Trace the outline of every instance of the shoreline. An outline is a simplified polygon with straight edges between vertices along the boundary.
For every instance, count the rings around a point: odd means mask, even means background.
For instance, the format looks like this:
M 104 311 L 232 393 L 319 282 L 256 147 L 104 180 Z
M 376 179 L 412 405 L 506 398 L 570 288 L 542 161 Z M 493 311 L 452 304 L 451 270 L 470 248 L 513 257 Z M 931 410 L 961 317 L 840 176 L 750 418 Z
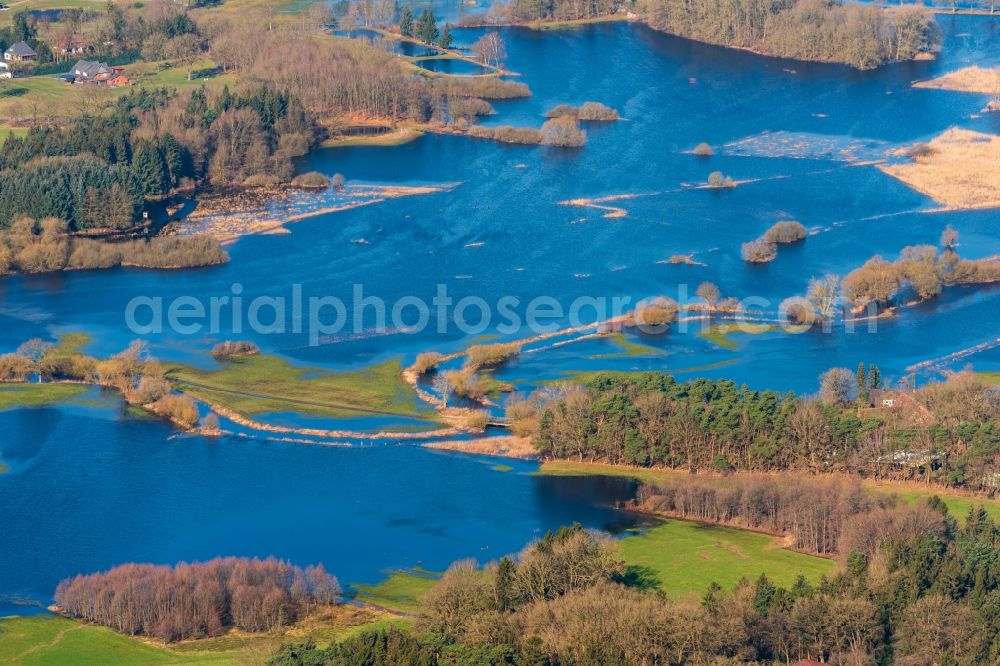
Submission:
M 474 438 L 467 440 L 447 440 L 422 444 L 423 448 L 461 453 L 471 455 L 483 455 L 499 457 L 515 460 L 538 460 L 537 453 L 531 443 L 529 438 L 509 435 L 505 436 Z

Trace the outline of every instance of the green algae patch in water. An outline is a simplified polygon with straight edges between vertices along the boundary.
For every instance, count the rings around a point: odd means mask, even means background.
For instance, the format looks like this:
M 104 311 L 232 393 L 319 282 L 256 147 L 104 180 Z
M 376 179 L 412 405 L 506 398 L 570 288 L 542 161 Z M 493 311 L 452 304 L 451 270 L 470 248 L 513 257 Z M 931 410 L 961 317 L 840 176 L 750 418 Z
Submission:
M 758 335 L 778 330 L 778 326 L 767 324 L 757 324 L 745 323 L 726 323 L 714 325 L 707 330 L 698 333 L 699 336 L 722 348 L 733 351 L 739 349 L 739 343 L 731 337 L 736 334 Z
M 635 357 L 657 355 L 664 355 L 668 352 L 653 346 L 644 344 L 631 340 L 623 333 L 618 332 L 609 335 L 605 338 L 621 349 L 621 351 L 613 353 L 592 356 L 593 359 L 601 359 L 627 357 Z

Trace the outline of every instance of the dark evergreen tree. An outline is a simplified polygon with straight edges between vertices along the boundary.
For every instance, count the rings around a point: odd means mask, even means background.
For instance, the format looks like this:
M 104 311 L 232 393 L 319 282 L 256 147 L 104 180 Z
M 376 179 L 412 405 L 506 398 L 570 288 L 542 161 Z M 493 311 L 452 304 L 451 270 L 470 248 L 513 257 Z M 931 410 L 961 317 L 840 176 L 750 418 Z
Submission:
M 146 195 L 156 195 L 165 193 L 168 187 L 169 179 L 169 172 L 167 163 L 163 155 L 156 145 L 149 141 L 143 140 L 136 145 L 132 163 L 132 168 Z
M 433 13 L 425 9 L 421 14 L 417 22 L 416 29 L 416 36 L 422 41 L 428 44 L 432 44 L 438 39 L 439 33 Z
M 450 24 L 445 24 L 444 29 L 438 42 L 439 46 L 444 49 L 449 49 L 453 42 L 453 38 L 450 26 Z
M 412 13 L 410 6 L 408 5 L 403 7 L 400 18 L 399 26 L 400 34 L 409 37 L 413 36 L 414 32 L 414 25 Z

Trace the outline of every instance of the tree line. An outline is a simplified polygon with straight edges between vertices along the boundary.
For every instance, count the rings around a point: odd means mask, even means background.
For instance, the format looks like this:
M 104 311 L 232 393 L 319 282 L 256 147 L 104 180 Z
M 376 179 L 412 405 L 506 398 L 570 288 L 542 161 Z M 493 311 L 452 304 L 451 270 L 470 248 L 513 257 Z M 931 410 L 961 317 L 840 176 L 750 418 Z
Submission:
M 760 54 L 806 60 L 844 63 L 860 69 L 871 69 L 887 63 L 913 59 L 938 48 L 940 36 L 932 15 L 926 8 L 913 5 L 883 9 L 877 7 L 823 0 L 639 0 L 631 4 L 614 0 L 513 0 L 501 14 L 515 21 L 566 21 L 614 15 L 626 10 L 636 13 L 651 27 L 678 36 L 717 45 L 751 50 Z
M 422 599 L 422 618 L 413 631 L 394 628 L 365 631 L 329 648 L 319 648 L 312 640 L 286 642 L 268 662 L 274 666 L 330 664 L 450 664 L 545 665 L 790 663 L 800 659 L 843 665 L 890 663 L 912 666 L 943 664 L 966 666 L 995 662 L 1000 655 L 1000 530 L 982 509 L 971 511 L 961 526 L 936 497 L 926 505 L 869 512 L 871 544 L 846 556 L 840 570 L 813 583 L 800 576 L 789 589 L 777 585 L 765 576 L 743 581 L 730 591 L 713 584 L 701 594 L 673 600 L 655 592 L 656 582 L 639 568 L 627 566 L 605 539 L 575 527 L 549 534 L 517 555 L 478 567 L 470 561 L 456 562 Z
M 876 523 L 886 528 L 893 526 L 893 535 L 900 529 L 923 529 L 927 522 L 925 509 L 902 506 L 892 495 L 873 495 L 864 489 L 858 480 L 805 478 L 788 475 L 778 478 L 770 475 L 757 474 L 717 480 L 701 480 L 694 478 L 665 479 L 641 486 L 634 506 L 643 511 L 706 523 L 721 524 L 787 536 L 795 549 L 829 557 L 857 552 L 873 557 L 870 526 Z M 918 536 L 909 532 L 900 536 Z M 892 519 L 880 520 L 890 514 Z
M 943 382 L 928 385 L 916 391 L 899 390 L 899 409 L 868 409 L 863 393 L 852 387 L 856 374 L 844 369 L 835 383 L 826 376 L 818 399 L 767 390 L 752 390 L 728 380 L 697 379 L 680 383 L 667 373 L 601 373 L 582 384 L 569 384 L 510 400 L 507 409 L 515 433 L 530 437 L 542 457 L 722 472 L 796 470 L 811 473 L 850 472 L 878 478 L 917 479 L 973 489 L 994 490 L 1000 450 L 1000 392 L 972 373 L 960 373 Z
M 143 90 L 120 97 L 110 115 L 81 117 L 64 127 L 36 127 L 22 137 L 10 136 L 0 148 L 0 176 L 5 184 L 0 194 L 0 228 L 8 227 L 17 216 L 54 217 L 67 221 L 71 231 L 91 229 L 123 230 L 133 226 L 145 199 L 205 180 L 221 185 L 241 184 L 257 176 L 287 180 L 293 173 L 291 158 L 305 154 L 322 136 L 315 118 L 294 95 L 263 85 L 231 93 L 227 87 L 217 94 L 201 88 L 181 94 Z
M 0 277 L 9 273 L 38 273 L 72 269 L 104 269 L 125 266 L 143 268 L 166 268 L 197 267 L 215 265 L 227 262 L 229 257 L 216 239 L 205 236 L 167 236 L 111 242 L 74 236 L 70 234 L 69 224 L 63 219 L 52 217 L 36 220 L 26 216 L 17 216 L 7 229 L 0 229 Z M 108 220 L 130 220 L 131 206 L 123 205 L 117 210 L 114 200 L 105 201 L 105 212 Z
M 904 246 L 897 261 L 889 261 L 876 254 L 863 265 L 847 274 L 842 283 L 842 292 L 846 300 L 858 311 L 871 304 L 882 306 L 890 305 L 899 295 L 908 291 L 921 300 L 928 300 L 939 296 L 945 286 L 960 284 L 982 284 L 1000 281 L 1000 262 L 995 259 L 970 260 L 962 258 L 956 251 L 959 233 L 950 226 L 943 231 L 939 247 L 931 245 Z
M 339 603 L 341 592 L 337 579 L 325 571 L 322 564 L 301 568 L 271 557 L 266 560 L 230 557 L 213 559 L 208 562 L 162 566 L 147 564 L 124 564 L 102 573 L 80 575 L 60 582 L 55 594 L 56 603 L 69 615 L 109 627 L 129 635 L 144 635 L 168 641 L 217 636 L 232 628 L 255 632 L 266 631 L 290 625 L 309 612 L 311 607 Z

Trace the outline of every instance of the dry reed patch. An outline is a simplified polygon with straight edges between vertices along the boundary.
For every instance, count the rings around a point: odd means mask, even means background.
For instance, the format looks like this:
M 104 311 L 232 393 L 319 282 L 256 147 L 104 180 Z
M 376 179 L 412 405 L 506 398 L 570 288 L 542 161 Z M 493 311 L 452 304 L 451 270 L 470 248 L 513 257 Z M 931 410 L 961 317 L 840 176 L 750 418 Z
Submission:
M 910 187 L 930 197 L 948 209 L 979 209 L 1000 207 L 1000 136 L 952 128 L 931 141 L 921 155 L 906 163 L 883 165 L 879 167 L 884 172 L 898 179 Z
M 918 88 L 944 90 L 992 95 L 1000 94 L 1000 68 L 986 68 L 978 66 L 972 66 L 950 72 L 934 79 L 914 83 L 913 87 Z

